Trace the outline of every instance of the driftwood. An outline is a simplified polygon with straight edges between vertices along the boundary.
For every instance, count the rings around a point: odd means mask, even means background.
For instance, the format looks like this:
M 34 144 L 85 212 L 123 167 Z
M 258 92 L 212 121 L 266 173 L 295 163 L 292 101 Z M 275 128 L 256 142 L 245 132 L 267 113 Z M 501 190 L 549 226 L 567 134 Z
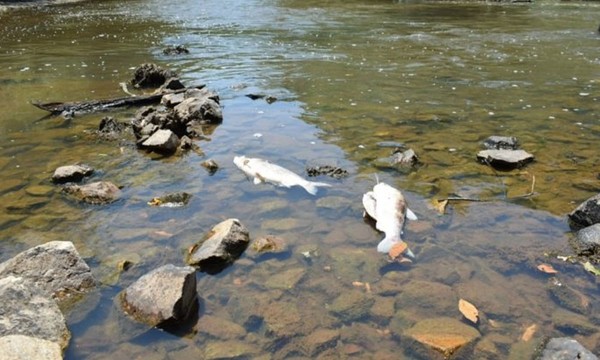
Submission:
M 205 85 L 200 85 L 172 91 L 167 91 L 155 94 L 134 96 L 123 97 L 108 99 L 93 100 L 76 102 L 51 102 L 47 103 L 33 102 L 31 104 L 54 115 L 58 115 L 64 113 L 73 113 L 92 112 L 105 110 L 118 107 L 135 106 L 140 106 L 154 104 L 159 102 L 165 94 L 174 94 L 184 92 L 189 89 L 201 89 L 205 87 Z

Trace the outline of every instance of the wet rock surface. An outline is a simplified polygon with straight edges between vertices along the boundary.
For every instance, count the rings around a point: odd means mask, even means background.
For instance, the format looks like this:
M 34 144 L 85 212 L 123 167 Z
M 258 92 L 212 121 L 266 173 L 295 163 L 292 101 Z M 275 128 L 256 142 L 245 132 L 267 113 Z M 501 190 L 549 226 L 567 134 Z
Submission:
M 35 284 L 20 277 L 7 276 L 0 279 L 0 302 L 2 306 L 0 310 L 0 336 L 15 335 L 25 335 L 57 343 L 63 349 L 67 347 L 70 337 L 70 333 L 66 326 L 64 317 L 55 301 L 51 299 L 48 293 L 38 288 Z
M 573 240 L 575 249 L 579 256 L 600 256 L 600 224 L 594 224 L 578 231 L 574 240 Z
M 148 202 L 148 205 L 154 206 L 165 207 L 181 207 L 187 205 L 192 196 L 191 194 L 184 192 L 177 192 L 173 193 L 169 193 L 162 196 L 153 198 L 152 200 Z
M 16 276 L 21 277 L 31 282 L 51 296 L 60 301 L 70 296 L 88 291 L 96 287 L 96 282 L 89 267 L 81 257 L 72 243 L 67 241 L 53 241 L 29 249 L 0 264 L 0 277 L 7 276 Z
M 178 76 L 177 74 L 169 70 L 164 69 L 157 65 L 152 63 L 147 63 L 141 65 L 135 69 L 133 77 L 131 83 L 134 87 L 143 88 L 156 88 L 160 86 L 165 83 L 167 79 Z
M 586 200 L 582 203 L 576 208 L 568 215 L 570 227 L 574 230 L 578 230 L 595 224 L 600 223 L 600 193 Z
M 561 338 L 552 338 L 545 346 L 541 355 L 537 360 L 566 360 L 570 359 L 585 360 L 596 360 L 599 358 L 584 347 L 575 339 L 567 337 Z
M 186 321 L 193 314 L 193 309 L 197 306 L 198 298 L 196 288 L 196 280 L 195 269 L 191 267 L 179 267 L 169 264 L 156 269 L 140 278 L 126 289 L 120 296 L 121 303 L 124 311 L 138 321 L 153 326 L 172 326 Z
M 59 360 L 63 359 L 60 346 L 57 343 L 50 341 L 23 335 L 10 335 L 8 336 L 0 337 L 0 353 L 5 360 L 18 360 L 22 359 L 33 360 Z
M 165 154 L 170 154 L 174 153 L 177 149 L 179 145 L 180 141 L 179 137 L 169 130 L 165 130 L 159 129 L 142 142 L 141 147 L 154 152 Z
M 340 179 L 349 175 L 348 171 L 339 167 L 328 165 L 324 165 L 320 166 L 307 167 L 306 171 L 309 177 L 314 177 L 322 175 L 325 175 Z
M 185 46 L 181 45 L 170 45 L 163 49 L 163 54 L 166 55 L 176 55 L 189 54 L 189 51 Z
M 517 150 L 519 146 L 518 141 L 516 137 L 502 136 L 491 136 L 483 141 L 483 145 L 486 149 L 491 150 L 502 150 L 500 149 L 509 150 Z
M 63 188 L 63 192 L 71 196 L 77 200 L 83 202 L 90 204 L 99 205 L 111 203 L 117 201 L 121 194 L 119 187 L 112 183 L 107 181 L 100 181 L 82 185 L 68 185 Z
M 419 159 L 413 149 L 402 150 L 402 149 L 395 150 L 390 159 L 391 166 L 392 165 L 404 167 L 411 167 L 415 166 L 419 164 Z
M 56 169 L 52 177 L 52 181 L 57 184 L 63 184 L 69 182 L 79 182 L 84 178 L 90 176 L 94 172 L 93 168 L 87 165 L 83 164 L 76 165 L 72 165 L 62 166 Z
M 234 262 L 243 252 L 247 247 L 250 240 L 248 230 L 236 219 L 228 219 L 214 226 L 202 241 L 195 245 L 188 257 L 187 263 L 197 268 L 201 271 L 211 274 L 216 274 Z
M 441 354 L 436 355 L 435 353 L 429 352 L 429 358 L 446 358 L 458 352 L 460 348 L 470 344 L 480 336 L 479 332 L 475 329 L 455 319 L 444 317 L 423 320 L 417 323 L 412 327 L 404 332 L 405 336 L 409 337 L 426 348 L 435 350 Z
M 477 154 L 477 158 L 481 163 L 489 165 L 497 169 L 504 170 L 508 170 L 522 167 L 534 160 L 534 156 L 523 150 L 509 150 L 502 149 L 498 150 L 482 150 Z

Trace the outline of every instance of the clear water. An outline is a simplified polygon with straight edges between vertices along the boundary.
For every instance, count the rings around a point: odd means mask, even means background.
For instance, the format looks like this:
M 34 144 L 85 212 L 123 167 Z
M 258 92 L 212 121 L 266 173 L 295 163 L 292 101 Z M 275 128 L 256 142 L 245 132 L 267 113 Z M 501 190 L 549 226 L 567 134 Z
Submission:
M 150 1 L 76 3 L 34 8 L 6 8 L 0 12 L 0 166 L 0 261 L 25 249 L 52 240 L 72 240 L 104 285 L 66 314 L 72 337 L 66 359 L 135 358 L 312 358 L 317 357 L 414 358 L 419 355 L 404 333 L 420 320 L 445 316 L 461 320 L 457 307 L 459 297 L 471 301 L 481 310 L 480 337 L 463 356 L 475 358 L 525 358 L 548 336 L 573 336 L 593 351 L 600 349 L 595 309 L 598 305 L 598 281 L 578 264 L 563 263 L 553 255 L 572 255 L 565 215 L 580 202 L 600 191 L 598 176 L 600 127 L 597 110 L 600 83 L 596 3 L 539 2 L 530 4 L 442 3 L 374 1 L 181 1 L 175 4 Z M 130 139 L 104 142 L 88 134 L 106 114 L 127 122 L 136 109 L 80 116 L 70 120 L 50 116 L 30 105 L 30 101 L 68 101 L 122 96 L 119 82 L 130 80 L 133 67 L 153 61 L 178 72 L 187 84 L 205 84 L 221 96 L 225 121 L 197 143 L 203 151 L 164 160 L 137 150 Z M 128 320 L 114 302 L 116 295 L 143 274 L 165 263 L 183 265 L 186 251 L 216 223 L 231 217 L 240 219 L 254 239 L 271 233 L 286 239 L 289 255 L 260 259 L 250 248 L 236 264 L 216 276 L 197 274 L 201 303 L 198 325 L 183 334 L 147 329 Z M 376 177 L 401 189 L 419 219 L 406 227 L 404 237 L 418 257 L 413 265 L 392 265 L 374 249 L 382 236 L 362 219 L 361 195 L 372 187 Z M 319 177 L 334 186 L 312 197 L 300 189 L 285 190 L 268 185 L 255 186 L 232 164 L 233 155 L 263 157 L 304 175 L 307 165 L 334 165 L 350 171 L 342 180 Z M 92 180 L 110 180 L 124 187 L 121 201 L 107 206 L 84 206 L 68 200 L 49 180 L 56 166 L 84 162 L 98 169 Z M 535 155 L 536 161 L 522 170 L 498 173 L 474 159 L 488 135 L 517 136 L 522 148 Z M 549 293 L 549 277 L 535 268 L 544 261 L 560 271 L 557 277 L 581 298 L 582 316 L 558 304 Z M 415 150 L 424 165 L 413 171 L 393 169 L 385 162 L 392 149 L 381 142 L 399 142 Z M 147 200 L 171 191 L 186 191 L 194 196 L 187 207 L 174 209 L 148 207 Z M 433 200 L 459 195 L 484 202 L 452 202 L 443 216 L 431 206 Z M 315 350 L 310 335 L 329 329 L 339 335 L 321 352 Z M 355 300 L 364 312 L 354 317 L 335 311 L 341 302 Z M 191 51 L 187 56 L 164 56 L 163 48 L 181 43 Z M 212 177 L 199 163 L 213 158 L 221 167 Z M 115 264 L 125 258 L 137 264 L 119 277 Z M 251 92 L 277 96 L 275 104 L 247 98 Z M 531 341 L 521 339 L 526 327 L 538 326 Z M 534 184 L 535 196 L 523 197 Z

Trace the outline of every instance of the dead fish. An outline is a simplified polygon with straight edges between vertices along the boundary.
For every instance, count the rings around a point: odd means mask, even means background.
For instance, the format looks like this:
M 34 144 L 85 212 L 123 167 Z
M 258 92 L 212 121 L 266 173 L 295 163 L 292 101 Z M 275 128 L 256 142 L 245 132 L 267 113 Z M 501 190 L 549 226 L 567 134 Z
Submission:
M 244 156 L 235 156 L 233 161 L 236 166 L 248 176 L 253 178 L 254 184 L 259 184 L 264 182 L 268 182 L 278 186 L 289 188 L 296 186 L 302 186 L 309 194 L 316 195 L 318 191 L 318 187 L 330 187 L 330 184 L 318 182 L 312 182 L 304 179 L 295 173 L 289 170 L 265 160 L 257 158 L 248 158 Z
M 364 194 L 362 200 L 366 214 L 376 221 L 376 229 L 385 233 L 384 239 L 378 244 L 377 251 L 383 253 L 388 253 L 394 244 L 403 241 L 401 237 L 405 219 L 417 220 L 417 216 L 407 207 L 405 199 L 400 191 L 385 183 L 380 182 L 374 186 L 373 190 Z M 408 246 L 406 250 L 406 255 L 412 258 L 416 258 Z

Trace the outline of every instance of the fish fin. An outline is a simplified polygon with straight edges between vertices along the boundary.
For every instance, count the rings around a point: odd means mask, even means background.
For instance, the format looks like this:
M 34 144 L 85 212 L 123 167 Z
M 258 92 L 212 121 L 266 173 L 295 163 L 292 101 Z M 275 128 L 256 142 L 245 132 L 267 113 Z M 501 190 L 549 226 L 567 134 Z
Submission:
M 416 259 L 416 257 L 412 251 L 408 248 L 405 251 L 405 255 L 410 258 L 412 259 Z
M 377 251 L 381 253 L 389 253 L 389 252 L 392 247 L 398 240 L 399 239 L 395 237 L 391 237 L 386 235 L 383 240 L 380 241 L 377 247 Z
M 331 185 L 326 183 L 305 181 L 307 182 L 306 183 L 300 184 L 306 191 L 312 195 L 316 195 L 318 191 L 318 187 L 331 187 Z
M 257 185 L 265 182 L 265 178 L 260 175 L 261 174 L 256 173 L 254 178 L 253 181 L 254 184 Z
M 376 210 L 375 212 L 376 204 L 376 200 L 372 191 L 366 192 L 363 196 L 362 200 L 363 206 L 367 215 L 375 220 L 376 220 Z
M 418 218 L 414 212 L 408 208 L 406 210 L 406 217 L 410 220 L 414 220 L 412 221 L 418 220 Z

